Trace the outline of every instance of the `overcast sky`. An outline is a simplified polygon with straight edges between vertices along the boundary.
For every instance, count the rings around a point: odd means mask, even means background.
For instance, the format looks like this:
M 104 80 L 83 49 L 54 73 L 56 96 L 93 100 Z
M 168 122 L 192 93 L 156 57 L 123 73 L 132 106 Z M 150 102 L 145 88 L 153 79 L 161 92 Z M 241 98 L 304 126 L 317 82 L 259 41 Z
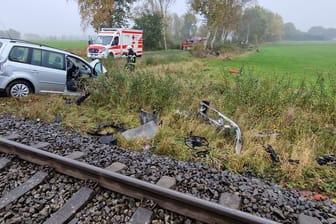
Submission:
M 81 35 L 92 34 L 92 30 L 83 32 L 80 25 L 80 20 L 77 5 L 73 0 L 65 1 L 67 0 L 1 0 L 0 26 L 0 30 L 6 30 L 10 28 L 14 29 L 22 33 L 33 33 L 41 35 Z M 326 28 L 336 28 L 336 17 L 335 13 L 336 5 L 336 0 L 322 0 L 318 1 L 312 0 L 257 0 L 259 5 L 276 13 L 280 14 L 285 22 L 293 22 L 297 28 L 303 31 L 307 31 L 310 27 L 320 25 Z M 186 0 L 176 0 L 176 4 L 172 7 L 170 11 L 181 15 L 187 11 Z

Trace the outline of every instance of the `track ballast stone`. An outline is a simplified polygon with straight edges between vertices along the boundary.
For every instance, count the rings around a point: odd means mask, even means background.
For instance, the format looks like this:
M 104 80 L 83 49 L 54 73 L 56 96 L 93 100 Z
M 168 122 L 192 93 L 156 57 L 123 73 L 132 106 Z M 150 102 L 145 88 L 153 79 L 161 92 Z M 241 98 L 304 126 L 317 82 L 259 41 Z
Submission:
M 222 193 L 228 193 L 240 197 L 241 201 L 240 210 L 282 223 L 299 223 L 299 217 L 310 217 L 318 219 L 322 224 L 331 224 L 335 223 L 336 217 L 336 205 L 329 200 L 318 201 L 310 200 L 303 196 L 298 192 L 283 188 L 275 184 L 259 178 L 234 174 L 226 170 L 218 170 L 206 167 L 201 162 L 184 162 L 146 152 L 141 152 L 125 149 L 117 146 L 99 143 L 99 138 L 67 131 L 61 128 L 59 124 L 55 123 L 45 123 L 39 120 L 20 119 L 13 116 L 4 115 L 0 115 L 0 136 L 17 135 L 14 141 L 29 145 L 35 145 L 41 142 L 47 142 L 50 144 L 42 149 L 65 156 L 75 151 L 82 151 L 85 155 L 79 160 L 93 165 L 105 168 L 115 162 L 124 163 L 127 167 L 119 172 L 125 175 L 134 177 L 154 184 L 158 182 L 160 178 L 164 176 L 175 177 L 176 181 L 175 190 L 195 196 L 200 198 L 218 203 Z M 164 219 L 164 215 L 160 218 Z

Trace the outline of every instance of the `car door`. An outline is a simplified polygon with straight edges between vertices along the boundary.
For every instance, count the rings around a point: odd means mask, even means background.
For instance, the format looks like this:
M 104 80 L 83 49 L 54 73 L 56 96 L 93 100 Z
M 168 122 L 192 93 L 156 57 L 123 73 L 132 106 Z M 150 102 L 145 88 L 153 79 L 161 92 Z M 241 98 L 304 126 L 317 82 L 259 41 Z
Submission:
M 65 59 L 65 55 L 61 53 L 40 49 L 32 49 L 31 59 L 32 71 L 35 77 L 39 84 L 39 92 L 54 93 L 63 93 L 65 89 L 66 79 Z

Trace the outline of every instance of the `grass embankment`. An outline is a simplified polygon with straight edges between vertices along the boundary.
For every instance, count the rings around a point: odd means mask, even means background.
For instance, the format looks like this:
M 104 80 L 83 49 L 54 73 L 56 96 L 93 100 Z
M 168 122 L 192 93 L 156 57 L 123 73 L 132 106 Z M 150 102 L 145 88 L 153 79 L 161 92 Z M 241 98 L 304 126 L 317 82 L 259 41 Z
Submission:
M 257 53 L 231 60 L 224 60 L 216 58 L 200 59 L 176 55 L 165 57 L 144 57 L 138 60 L 137 72 L 130 74 L 123 69 L 124 60 L 104 61 L 109 71 L 108 76 L 102 76 L 91 85 L 92 96 L 80 106 L 65 104 L 62 96 L 34 96 L 24 99 L 1 99 L 3 110 L 27 117 L 44 119 L 50 121 L 54 120 L 56 114 L 61 114 L 64 126 L 85 132 L 94 128 L 99 124 L 117 123 L 129 128 L 139 126 L 139 110 L 156 111 L 162 124 L 154 139 L 150 141 L 142 140 L 127 142 L 117 134 L 121 146 L 143 151 L 143 145 L 155 146 L 153 152 L 184 160 L 200 161 L 212 167 L 229 169 L 236 172 L 246 172 L 263 175 L 284 186 L 308 188 L 324 192 L 336 196 L 335 166 L 321 166 L 316 163 L 316 157 L 327 154 L 335 154 L 336 144 L 336 73 L 335 68 L 336 44 L 323 43 L 282 44 L 262 46 Z M 234 154 L 235 139 L 202 121 L 197 116 L 200 100 L 207 100 L 215 108 L 236 122 L 242 130 L 244 145 L 241 155 Z M 188 148 L 183 142 L 190 132 L 194 135 L 206 137 L 209 142 L 209 154 L 205 157 L 197 157 L 194 150 Z M 267 144 L 271 145 L 281 159 L 279 163 L 273 163 L 264 148 Z M 233 75 L 228 73 L 228 69 L 239 69 L 244 66 L 242 75 Z M 293 165 L 287 161 L 291 159 L 300 160 L 299 164 Z M 258 137 L 259 133 L 271 134 L 267 137 Z M 280 132 L 280 136 L 271 135 Z M 109 132 L 114 130 L 104 130 Z

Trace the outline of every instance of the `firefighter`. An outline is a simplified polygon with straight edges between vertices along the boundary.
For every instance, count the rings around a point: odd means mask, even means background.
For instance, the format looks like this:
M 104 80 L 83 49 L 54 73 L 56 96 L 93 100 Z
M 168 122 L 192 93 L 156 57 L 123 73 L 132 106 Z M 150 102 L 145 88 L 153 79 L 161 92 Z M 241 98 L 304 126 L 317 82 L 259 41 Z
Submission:
M 131 46 L 129 46 L 131 45 L 127 46 L 127 54 L 126 63 L 125 67 L 131 71 L 134 71 L 135 70 L 136 58 L 136 54 L 133 50 Z

